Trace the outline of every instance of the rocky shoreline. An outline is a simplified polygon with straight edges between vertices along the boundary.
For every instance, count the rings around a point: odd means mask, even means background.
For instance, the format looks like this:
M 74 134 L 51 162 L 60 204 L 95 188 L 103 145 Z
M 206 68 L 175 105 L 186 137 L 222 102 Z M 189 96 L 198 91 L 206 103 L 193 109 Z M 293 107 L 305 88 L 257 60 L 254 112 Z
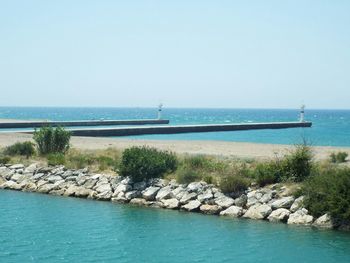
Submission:
M 275 185 L 256 189 L 252 188 L 235 196 L 228 196 L 224 194 L 215 186 L 202 182 L 194 182 L 187 185 L 178 184 L 175 180 L 153 179 L 147 182 L 132 183 L 130 179 L 112 175 L 89 173 L 87 169 L 75 170 L 67 169 L 63 166 L 53 167 L 39 167 L 36 163 L 26 167 L 22 164 L 0 165 L 0 189 L 8 189 L 29 192 L 35 192 L 54 195 L 67 196 L 130 204 L 167 209 L 175 209 L 212 215 L 217 215 L 235 218 L 239 217 L 274 222 L 281 222 L 289 224 L 306 225 L 329 229 L 334 227 L 331 218 L 326 214 L 318 218 L 311 216 L 303 206 L 303 197 L 294 198 L 287 187 L 279 187 Z

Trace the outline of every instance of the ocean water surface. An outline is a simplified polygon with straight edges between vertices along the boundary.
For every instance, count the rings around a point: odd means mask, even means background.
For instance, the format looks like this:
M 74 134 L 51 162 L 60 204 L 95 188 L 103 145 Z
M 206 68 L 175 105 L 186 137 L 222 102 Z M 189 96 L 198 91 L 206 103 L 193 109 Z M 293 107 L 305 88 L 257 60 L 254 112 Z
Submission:
M 284 224 L 274 224 L 266 222 L 227 218 L 175 211 L 135 207 L 125 205 L 81 199 L 58 197 L 32 193 L 27 193 L 5 190 L 0 190 L 0 262 L 125 262 L 272 262 L 295 262 L 342 263 L 350 262 L 350 234 L 343 232 L 319 230 L 308 227 L 289 226 Z
M 262 130 L 223 132 L 183 134 L 167 135 L 149 135 L 133 137 L 133 138 L 146 139 L 181 140 L 212 140 L 285 144 L 292 144 L 301 143 L 305 138 L 311 145 L 336 146 L 350 146 L 350 110 L 311 110 L 306 109 L 306 119 L 313 122 L 313 128 L 304 128 L 276 130 Z M 179 109 L 165 108 L 163 111 L 163 118 L 169 119 L 171 125 L 188 124 L 206 124 L 223 123 L 252 122 L 297 121 L 299 117 L 299 109 L 291 110 L 265 109 Z M 33 107 L 0 107 L 0 118 L 25 119 L 73 120 L 112 119 L 145 119 L 157 117 L 157 109 L 147 108 L 65 108 L 49 107 L 45 108 Z

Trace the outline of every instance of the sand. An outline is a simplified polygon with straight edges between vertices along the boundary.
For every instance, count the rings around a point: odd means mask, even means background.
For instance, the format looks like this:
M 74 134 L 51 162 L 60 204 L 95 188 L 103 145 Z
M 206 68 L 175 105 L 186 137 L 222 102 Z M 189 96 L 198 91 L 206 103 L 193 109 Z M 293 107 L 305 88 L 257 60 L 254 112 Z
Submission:
M 294 146 L 288 145 L 267 144 L 257 143 L 234 142 L 216 141 L 197 141 L 153 140 L 119 138 L 117 139 L 113 138 L 81 137 L 72 137 L 71 142 L 72 147 L 83 150 L 91 150 L 106 149 L 111 147 L 121 149 L 121 150 L 131 146 L 138 146 L 145 145 L 155 147 L 159 149 L 172 151 L 181 154 L 198 154 L 211 155 L 234 158 L 255 159 L 268 159 L 285 154 L 292 150 Z M 0 132 L 0 147 L 5 147 L 14 143 L 26 141 L 32 139 L 32 135 L 20 133 L 10 133 Z M 316 160 L 324 160 L 329 158 L 330 153 L 334 152 L 343 151 L 347 152 L 350 157 L 350 147 L 335 147 L 313 146 L 313 150 Z

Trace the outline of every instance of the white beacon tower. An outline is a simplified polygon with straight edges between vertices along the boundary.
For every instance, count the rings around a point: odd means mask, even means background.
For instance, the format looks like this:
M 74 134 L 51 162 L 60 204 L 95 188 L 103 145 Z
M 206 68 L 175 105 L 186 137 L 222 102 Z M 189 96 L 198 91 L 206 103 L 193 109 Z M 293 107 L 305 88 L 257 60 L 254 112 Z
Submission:
M 162 117 L 162 111 L 163 105 L 161 102 L 158 107 L 158 119 L 159 121 Z
M 300 122 L 305 122 L 305 105 L 302 105 L 300 111 Z

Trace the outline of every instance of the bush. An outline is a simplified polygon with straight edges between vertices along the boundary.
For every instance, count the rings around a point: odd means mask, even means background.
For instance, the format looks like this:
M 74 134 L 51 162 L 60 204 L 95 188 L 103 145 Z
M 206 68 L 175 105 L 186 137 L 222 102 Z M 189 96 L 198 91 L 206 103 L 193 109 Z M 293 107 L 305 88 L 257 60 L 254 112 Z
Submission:
M 33 155 L 35 154 L 35 150 L 34 146 L 32 142 L 27 141 L 25 142 L 18 142 L 12 145 L 5 148 L 4 153 L 6 155 L 14 156 L 15 155 L 19 155 L 28 157 Z
M 70 137 L 71 136 L 70 132 L 61 127 L 54 128 L 50 127 L 43 127 L 38 130 L 39 131 L 35 130 L 34 135 L 34 140 L 36 141 L 39 152 L 39 153 L 43 155 L 53 153 L 64 153 L 69 149 L 69 145 Z
M 66 161 L 65 159 L 65 155 L 61 153 L 51 153 L 53 154 L 48 154 L 47 157 L 48 165 L 53 165 L 51 166 L 60 165 L 64 165 Z
M 233 193 L 238 194 L 246 190 L 250 184 L 250 183 L 249 179 L 243 176 L 239 175 L 225 175 L 221 177 L 220 180 L 219 186 L 222 192 L 227 193 Z
M 188 184 L 192 182 L 199 181 L 202 179 L 200 174 L 197 171 L 184 168 L 180 169 L 179 170 L 176 174 L 176 179 L 178 183 L 184 184 Z
M 318 217 L 326 213 L 329 213 L 336 223 L 345 224 L 350 224 L 350 168 L 329 168 L 321 170 L 318 174 L 314 175 L 303 184 L 302 192 L 305 196 L 305 205 L 312 215 Z
M 177 166 L 177 160 L 175 155 L 166 151 L 160 151 L 156 149 L 147 147 L 132 147 L 127 149 L 123 151 L 122 160 L 120 166 L 120 175 L 125 177 L 128 176 L 132 178 L 136 182 L 146 180 L 152 178 L 158 178 L 163 177 L 165 173 L 169 173 L 175 171 Z
M 346 162 L 347 156 L 348 158 L 348 153 L 346 152 L 340 152 L 336 153 L 331 153 L 330 158 L 332 163 L 342 163 Z
M 310 176 L 312 168 L 312 155 L 310 147 L 303 145 L 298 145 L 294 151 L 289 155 L 285 156 L 283 160 L 280 162 L 281 168 L 280 166 L 281 172 L 281 180 L 297 182 L 300 182 Z
M 277 162 L 271 161 L 272 162 L 263 163 L 259 163 L 253 171 L 253 177 L 259 185 L 260 186 L 264 186 L 268 184 L 278 183 L 281 179 L 281 168 Z
M 12 159 L 8 156 L 0 155 L 0 164 L 8 164 L 11 160 Z

